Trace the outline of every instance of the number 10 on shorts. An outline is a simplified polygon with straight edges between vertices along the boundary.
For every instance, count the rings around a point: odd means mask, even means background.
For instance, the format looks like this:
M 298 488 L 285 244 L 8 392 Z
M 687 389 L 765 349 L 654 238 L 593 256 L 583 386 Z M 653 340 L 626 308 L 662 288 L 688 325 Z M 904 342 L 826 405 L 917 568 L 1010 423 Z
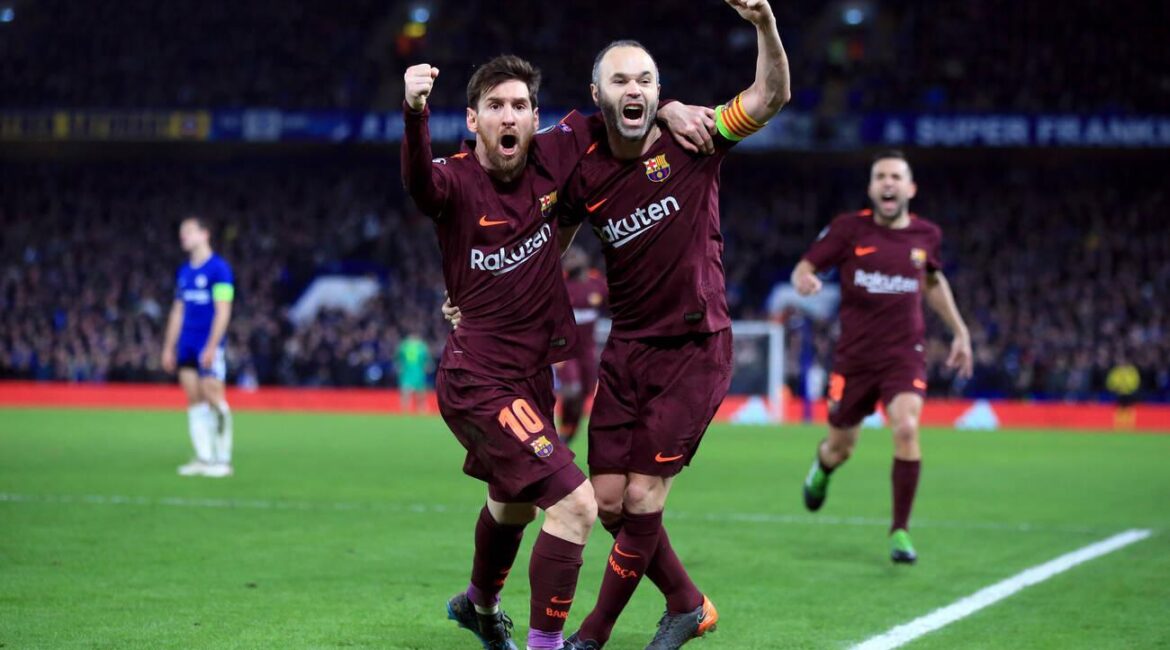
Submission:
M 512 404 L 501 409 L 498 418 L 498 422 L 503 428 L 507 429 L 522 442 L 526 442 L 530 438 L 529 434 L 537 434 L 544 430 L 544 425 L 535 411 L 525 399 L 518 397 Z

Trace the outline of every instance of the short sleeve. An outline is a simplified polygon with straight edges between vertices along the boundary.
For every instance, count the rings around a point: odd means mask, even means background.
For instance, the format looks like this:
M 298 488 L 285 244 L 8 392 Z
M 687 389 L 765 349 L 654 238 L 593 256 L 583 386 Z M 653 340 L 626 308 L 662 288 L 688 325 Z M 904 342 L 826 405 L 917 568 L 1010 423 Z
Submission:
M 231 302 L 234 298 L 234 277 L 230 266 L 225 262 L 222 261 L 217 267 L 215 277 L 212 283 L 212 297 L 215 302 Z
M 850 243 L 845 219 L 838 218 L 824 228 L 803 258 L 809 261 L 818 271 L 838 266 L 845 261 Z
M 174 300 L 182 300 L 182 290 L 181 286 L 182 268 L 176 271 L 174 282 Z
M 941 252 L 942 244 L 942 236 L 941 229 L 936 229 L 932 235 L 932 240 L 928 251 L 926 268 L 928 272 L 935 273 L 943 269 L 943 265 Z

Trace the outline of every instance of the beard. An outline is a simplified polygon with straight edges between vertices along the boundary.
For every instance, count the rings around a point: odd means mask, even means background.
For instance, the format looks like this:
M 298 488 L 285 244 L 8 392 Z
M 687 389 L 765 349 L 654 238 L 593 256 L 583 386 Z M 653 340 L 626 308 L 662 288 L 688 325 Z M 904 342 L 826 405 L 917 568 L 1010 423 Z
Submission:
M 510 157 L 506 157 L 493 148 L 488 151 L 487 156 L 492 168 L 505 177 L 511 177 L 526 164 L 526 150 L 518 153 Z
M 514 132 L 512 135 L 517 138 L 516 145 L 516 152 L 511 156 L 506 156 L 500 152 L 500 144 L 503 136 L 495 138 L 493 142 L 488 142 L 486 138 L 484 142 L 487 158 L 492 170 L 504 178 L 513 178 L 526 164 L 528 149 L 531 139 Z
M 883 201 L 873 201 L 874 213 L 883 219 L 889 221 L 894 221 L 904 214 L 908 213 L 909 205 L 909 200 L 895 200 L 895 205 L 891 211 L 887 212 L 886 208 L 882 205 Z
M 655 122 L 658 103 L 657 99 L 652 101 L 646 100 L 642 126 L 632 127 L 623 124 L 620 103 L 615 103 L 602 96 L 600 106 L 607 128 L 612 130 L 625 140 L 635 141 L 644 139 L 649 133 Z

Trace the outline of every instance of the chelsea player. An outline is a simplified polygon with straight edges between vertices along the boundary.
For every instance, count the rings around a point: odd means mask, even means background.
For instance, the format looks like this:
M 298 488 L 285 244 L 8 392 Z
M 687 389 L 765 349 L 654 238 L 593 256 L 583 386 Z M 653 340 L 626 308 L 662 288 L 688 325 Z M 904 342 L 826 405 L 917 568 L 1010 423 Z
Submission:
M 202 217 L 192 216 L 182 220 L 179 231 L 181 246 L 190 259 L 177 270 L 175 298 L 168 321 L 162 355 L 162 368 L 169 373 L 178 370 L 179 381 L 188 399 L 188 423 L 196 458 L 177 469 L 181 476 L 225 477 L 232 475 L 232 420 L 224 389 L 226 369 L 224 344 L 234 296 L 233 272 L 227 262 L 212 251 L 210 227 Z

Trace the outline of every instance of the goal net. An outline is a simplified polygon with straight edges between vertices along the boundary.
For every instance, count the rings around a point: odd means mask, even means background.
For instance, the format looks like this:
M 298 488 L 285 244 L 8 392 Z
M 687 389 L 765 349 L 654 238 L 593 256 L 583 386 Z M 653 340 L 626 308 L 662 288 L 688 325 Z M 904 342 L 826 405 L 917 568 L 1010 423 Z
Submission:
M 734 368 L 729 395 L 721 412 L 729 417 L 734 423 L 773 423 L 783 421 L 783 396 L 785 357 L 783 324 L 766 321 L 733 321 L 732 327 L 734 343 Z M 595 353 L 600 356 L 612 324 L 608 319 L 598 319 L 595 332 Z

